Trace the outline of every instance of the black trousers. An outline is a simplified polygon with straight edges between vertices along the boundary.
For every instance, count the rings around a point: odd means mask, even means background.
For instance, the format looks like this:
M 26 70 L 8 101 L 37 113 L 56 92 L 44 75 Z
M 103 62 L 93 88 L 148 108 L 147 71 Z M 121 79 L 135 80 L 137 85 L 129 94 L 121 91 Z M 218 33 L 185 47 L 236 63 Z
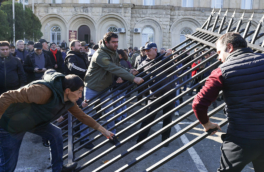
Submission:
M 161 100 L 160 102 L 156 103 L 148 108 L 146 111 L 146 114 L 148 114 L 155 110 L 155 109 L 159 107 L 163 104 L 175 97 L 175 95 L 169 96 Z M 152 115 L 148 118 L 143 121 L 142 122 L 140 128 L 140 129 L 144 127 L 150 123 L 155 120 L 156 114 L 155 112 L 153 115 Z M 148 136 L 150 129 L 149 127 L 148 129 L 147 129 L 138 136 L 137 142 L 139 142 L 143 140 Z M 171 128 L 162 133 L 162 141 L 163 141 L 170 137 Z M 169 116 L 163 119 L 163 127 L 171 123 L 172 119 L 172 115 L 169 115 Z M 167 113 L 168 112 L 174 108 L 174 103 L 170 103 L 167 107 L 163 109 L 163 114 Z M 156 99 L 149 99 L 148 101 L 148 105 L 149 104 L 155 100 Z
M 217 172 L 238 172 L 242 171 L 245 166 L 249 163 L 252 162 L 254 167 L 255 172 L 263 172 L 264 170 L 264 139 L 255 140 L 251 139 L 242 138 L 236 137 L 228 134 L 224 134 L 221 136 L 223 143 L 221 147 L 221 154 L 222 152 L 220 163 L 220 167 Z

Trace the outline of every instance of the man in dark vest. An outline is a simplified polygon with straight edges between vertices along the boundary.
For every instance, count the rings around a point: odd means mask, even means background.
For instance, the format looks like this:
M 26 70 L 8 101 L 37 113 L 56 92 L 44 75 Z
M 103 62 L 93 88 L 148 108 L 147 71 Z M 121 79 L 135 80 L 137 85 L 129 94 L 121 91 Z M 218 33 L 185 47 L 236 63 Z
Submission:
M 206 131 L 210 129 L 220 128 L 217 124 L 210 121 L 207 115 L 208 108 L 213 101 L 215 101 L 220 91 L 223 91 L 224 98 L 226 105 L 225 110 L 229 123 L 227 133 L 221 136 L 223 143 L 221 147 L 221 151 L 222 155 L 218 172 L 236 172 L 241 171 L 248 163 L 252 162 L 256 172 L 262 172 L 264 168 L 264 85 L 264 54 L 253 53 L 251 49 L 247 47 L 247 42 L 241 37 L 239 33 L 230 32 L 222 35 L 216 43 L 217 51 L 219 58 L 223 63 L 223 64 L 213 71 L 207 80 L 205 85 L 195 98 L 192 105 L 196 116 Z M 211 134 L 214 134 L 218 131 L 216 131 Z
M 12 172 L 15 170 L 18 158 L 20 146 L 24 135 L 28 132 L 38 135 L 50 141 L 51 160 L 52 172 L 71 171 L 77 166 L 77 163 L 69 164 L 67 166 L 63 166 L 63 138 L 61 129 L 52 124 L 51 122 L 57 119 L 62 115 L 66 114 L 68 111 L 80 121 L 86 125 L 101 132 L 105 136 L 108 138 L 112 138 L 113 134 L 100 125 L 90 117 L 83 112 L 77 105 L 76 102 L 82 95 L 84 85 L 82 79 L 76 75 L 64 75 L 55 71 L 54 68 L 46 71 L 42 80 L 34 81 L 20 89 L 3 93 L 0 97 L 0 156 L 1 160 L 0 167 L 0 171 L 5 171 Z

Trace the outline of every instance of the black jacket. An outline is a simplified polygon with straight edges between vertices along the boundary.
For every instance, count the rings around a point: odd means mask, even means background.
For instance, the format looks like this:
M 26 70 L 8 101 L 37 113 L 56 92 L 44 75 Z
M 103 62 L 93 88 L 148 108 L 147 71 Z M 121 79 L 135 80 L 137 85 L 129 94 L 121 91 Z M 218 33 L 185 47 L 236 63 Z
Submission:
M 224 99 L 226 103 L 225 111 L 228 118 L 229 126 L 228 124 L 227 134 L 229 134 L 238 137 L 250 139 L 264 139 L 264 72 L 264 55 L 255 53 L 249 48 L 243 48 L 235 51 L 228 56 L 226 62 L 219 66 L 220 67 L 222 74 L 223 89 Z
M 11 55 L 10 54 L 8 58 L 4 58 L 0 57 L 0 94 L 9 90 L 13 90 L 25 85 L 27 83 L 26 78 L 26 76 L 24 71 L 23 66 L 21 62 L 18 58 Z
M 56 56 L 56 60 L 55 59 L 51 51 L 44 51 L 50 56 L 50 60 L 53 67 L 57 72 L 64 73 L 64 61 L 62 57 L 62 53 L 59 51 L 57 51 Z M 55 68 L 55 65 L 57 64 L 58 68 Z M 56 61 L 57 60 L 57 62 Z
M 148 85 L 150 87 L 155 84 L 159 81 L 164 78 L 168 75 L 173 72 L 175 68 L 170 70 L 164 74 L 160 75 L 159 74 L 175 63 L 173 62 L 172 62 L 160 69 L 156 72 L 150 76 L 150 80 L 151 79 L 157 75 L 159 75 L 156 79 L 152 80 Z M 169 58 L 165 60 L 166 57 L 158 58 L 161 55 L 158 53 L 155 59 L 155 61 L 144 68 L 144 71 L 148 70 L 151 67 L 160 61 L 162 62 L 149 71 L 145 72 L 148 74 L 155 70 L 166 63 L 171 59 Z M 154 92 L 171 81 L 173 80 L 173 76 L 170 76 L 163 81 L 152 88 L 150 90 L 150 95 L 153 91 Z M 163 89 L 162 90 L 162 91 L 157 94 L 155 94 L 154 98 L 163 95 L 170 90 L 175 87 L 175 83 L 171 83 L 171 84 Z M 151 59 L 145 58 L 147 59 L 143 61 L 139 67 L 140 68 L 142 67 L 151 61 Z
M 67 51 L 67 55 L 64 62 L 66 67 L 65 72 L 67 74 L 75 74 L 84 79 L 85 74 L 88 68 L 89 63 L 88 60 L 82 53 L 73 51 L 69 51 L 68 53 Z
M 32 53 L 31 53 L 27 55 L 25 60 L 24 63 L 24 69 L 27 74 L 28 78 L 28 82 L 31 82 L 35 80 L 35 76 L 34 72 L 35 66 L 35 58 L 34 56 L 35 52 L 34 52 Z M 53 69 L 52 62 L 51 64 L 50 57 L 45 53 L 44 52 L 45 64 L 45 68 L 48 69 Z

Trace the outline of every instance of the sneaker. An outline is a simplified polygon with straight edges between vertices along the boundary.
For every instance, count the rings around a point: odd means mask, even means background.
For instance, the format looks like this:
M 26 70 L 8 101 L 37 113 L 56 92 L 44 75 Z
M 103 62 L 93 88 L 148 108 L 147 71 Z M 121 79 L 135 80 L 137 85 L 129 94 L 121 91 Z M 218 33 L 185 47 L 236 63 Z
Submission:
M 177 110 L 175 113 L 176 116 L 179 116 L 179 112 Z
M 71 172 L 75 170 L 77 166 L 77 164 L 78 163 L 74 162 L 70 164 L 63 165 L 61 172 Z
M 94 147 L 93 143 L 89 143 L 89 144 L 84 146 L 84 148 L 88 149 L 92 149 Z M 82 145 L 86 142 L 90 140 L 85 140 L 87 141 L 80 141 L 80 145 Z

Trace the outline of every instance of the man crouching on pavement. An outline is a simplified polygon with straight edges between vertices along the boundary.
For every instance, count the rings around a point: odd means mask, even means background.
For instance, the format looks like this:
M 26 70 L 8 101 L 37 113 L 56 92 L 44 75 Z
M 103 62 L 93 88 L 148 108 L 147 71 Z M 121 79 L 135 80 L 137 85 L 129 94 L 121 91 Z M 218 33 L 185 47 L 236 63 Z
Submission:
M 63 164 L 63 141 L 61 129 L 50 123 L 69 111 L 72 114 L 81 122 L 101 132 L 106 137 L 111 138 L 114 134 L 107 130 L 87 115 L 77 106 L 76 102 L 82 95 L 84 85 L 82 79 L 76 75 L 64 75 L 51 69 L 46 71 L 43 77 L 45 79 L 35 81 L 17 90 L 10 91 L 3 93 L 0 97 L 0 146 L 0 157 L 1 161 L 0 166 L 0 171 L 5 171 L 12 172 L 15 170 L 18 158 L 20 146 L 24 135 L 28 132 L 38 135 L 50 141 L 51 160 L 53 172 L 70 171 L 75 169 L 78 163 L 69 164 L 65 166 Z

